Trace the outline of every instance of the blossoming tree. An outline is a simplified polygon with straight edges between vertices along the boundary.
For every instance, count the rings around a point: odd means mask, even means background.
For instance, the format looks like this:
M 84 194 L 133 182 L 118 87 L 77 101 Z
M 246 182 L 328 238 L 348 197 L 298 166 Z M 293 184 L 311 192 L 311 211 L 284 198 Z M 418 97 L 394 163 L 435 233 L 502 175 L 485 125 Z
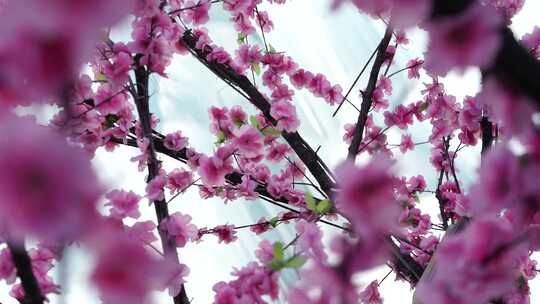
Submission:
M 62 294 L 62 288 L 51 275 L 67 247 L 80 246 L 96 259 L 88 281 L 98 290 L 104 303 L 148 303 L 150 292 L 167 290 L 174 304 L 192 301 L 183 283 L 189 281 L 190 269 L 178 255 L 189 242 L 203 242 L 212 235 L 225 244 L 237 241 L 237 231 L 244 228 L 261 237 L 255 260 L 232 272 L 233 280 L 213 284 L 214 304 L 273 303 L 280 298 L 287 303 L 382 303 L 377 280 L 363 287 L 353 277 L 383 264 L 398 278 L 416 289 L 412 303 L 529 303 L 529 281 L 537 275 L 536 262 L 531 256 L 540 246 L 540 134 L 537 112 L 540 100 L 540 27 L 518 40 L 507 27 L 525 0 L 328 0 L 328 11 L 353 9 L 385 24 L 387 30 L 351 87 L 347 90 L 287 55 L 287 50 L 275 50 L 264 36 L 273 30 L 272 17 L 263 7 L 288 5 L 286 0 L 1 0 L 2 25 L 0 39 L 0 240 L 0 278 L 12 287 L 10 295 L 22 304 L 42 304 L 53 294 Z M 213 154 L 203 154 L 190 146 L 187 132 L 160 133 L 159 118 L 150 111 L 150 104 L 156 102 L 149 89 L 150 79 L 165 77 L 173 56 L 191 56 L 238 93 L 238 106 L 222 108 L 207 104 L 211 122 L 208 135 L 216 138 Z M 331 169 L 301 134 L 302 124 L 296 113 L 295 93 L 303 89 L 335 109 L 334 116 L 344 107 L 358 110 L 357 120 L 345 125 L 344 140 L 349 147 L 338 166 Z M 254 223 L 237 223 L 201 228 L 173 200 L 189 189 L 198 189 L 202 200 L 217 196 L 225 202 L 241 198 L 277 206 L 284 211 Z M 100 183 L 90 163 L 96 151 L 102 149 L 114 154 L 118 146 L 128 146 L 141 152 L 130 160 L 147 175 L 145 189 L 112 189 Z M 431 164 L 439 177 L 437 183 L 430 186 L 422 175 L 400 176 L 396 155 L 407 153 L 422 143 L 431 145 Z M 481 93 L 457 100 L 438 78 L 470 67 L 482 70 Z M 404 72 L 412 81 L 424 73 L 430 78 L 419 101 L 389 108 L 393 77 Z M 212 41 L 212 33 L 205 28 L 211 10 L 221 10 L 230 16 L 230 25 L 238 34 L 238 48 L 227 50 Z M 481 146 L 482 161 L 477 180 L 471 187 L 463 188 L 456 162 L 464 147 Z M 417 26 L 428 34 L 428 46 L 424 58 L 412 58 L 404 68 L 397 65 L 393 57 L 409 42 L 406 31 Z M 17 110 L 48 104 L 56 113 L 45 126 Z M 132 18 L 130 41 L 113 41 L 107 30 L 125 18 Z M 272 243 L 263 237 L 265 232 L 293 224 L 297 237 Z M 299 269 L 300 282 L 281 291 L 277 280 L 284 269 Z M 415 142 L 407 128 L 426 121 L 432 128 L 426 142 Z M 428 196 L 438 201 L 439 216 L 430 217 L 419 205 Z M 139 205 L 145 199 L 155 208 L 156 221 L 142 221 Z M 349 101 L 363 72 L 370 75 L 360 91 L 360 104 Z M 386 141 L 389 129 L 401 132 L 401 143 L 393 145 Z M 173 159 L 178 165 L 168 172 L 162 165 L 163 158 Z M 322 239 L 325 226 L 337 232 L 328 243 Z M 264 38 L 260 44 L 250 42 L 256 33 Z

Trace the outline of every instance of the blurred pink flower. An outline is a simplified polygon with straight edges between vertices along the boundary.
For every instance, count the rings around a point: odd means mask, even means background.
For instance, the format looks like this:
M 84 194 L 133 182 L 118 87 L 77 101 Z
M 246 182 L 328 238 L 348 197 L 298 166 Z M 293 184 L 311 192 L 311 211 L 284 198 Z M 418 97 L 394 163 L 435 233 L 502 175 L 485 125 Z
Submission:
M 434 75 L 441 76 L 445 76 L 452 68 L 456 68 L 461 71 L 470 66 L 477 66 L 481 68 L 486 68 L 492 63 L 496 56 L 502 43 L 500 30 L 503 23 L 501 16 L 492 8 L 475 4 L 463 13 L 457 16 L 439 18 L 426 23 L 425 28 L 428 31 L 429 37 L 428 49 L 425 55 L 426 63 L 426 69 Z
M 128 192 L 123 190 L 113 190 L 104 196 L 110 201 L 105 205 L 111 206 L 110 211 L 111 216 L 118 219 L 123 219 L 129 217 L 136 219 L 140 217 L 140 213 L 138 208 L 138 204 L 141 198 L 140 196 L 131 191 Z
M 180 212 L 176 212 L 171 214 L 168 218 L 164 219 L 160 225 L 160 228 L 167 233 L 167 234 L 175 239 L 176 246 L 180 248 L 184 247 L 188 241 L 196 239 L 198 234 L 198 230 L 196 226 L 191 223 L 191 216 L 182 214 Z
M 45 127 L 36 125 L 28 120 L 2 115 L 0 126 L 0 202 L 0 220 L 8 226 L 12 234 L 19 236 L 31 234 L 39 238 L 54 240 L 66 240 L 79 237 L 93 227 L 97 217 L 96 202 L 101 194 L 101 190 L 88 158 L 81 150 L 69 146 L 63 138 Z

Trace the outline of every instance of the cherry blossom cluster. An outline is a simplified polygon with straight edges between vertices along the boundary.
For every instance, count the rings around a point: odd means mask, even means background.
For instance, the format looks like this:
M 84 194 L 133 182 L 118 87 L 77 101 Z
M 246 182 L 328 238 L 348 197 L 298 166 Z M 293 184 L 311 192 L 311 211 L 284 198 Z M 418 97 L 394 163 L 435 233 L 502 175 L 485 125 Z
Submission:
M 229 282 L 213 279 L 214 304 L 267 303 L 283 298 L 289 303 L 383 303 L 378 287 L 387 277 L 360 284 L 356 278 L 366 276 L 368 270 L 386 265 L 396 278 L 415 288 L 414 303 L 529 303 L 530 283 L 539 270 L 532 254 L 540 249 L 540 189 L 536 182 L 540 172 L 540 140 L 537 115 L 538 99 L 498 70 L 508 40 L 506 27 L 525 4 L 523 0 L 473 1 L 449 15 L 437 11 L 441 2 L 425 0 L 331 0 L 334 11 L 351 2 L 355 9 L 385 23 L 388 31 L 375 51 L 370 79 L 355 97 L 344 96 L 342 86 L 333 83 L 322 73 L 313 72 L 270 44 L 267 35 L 276 29 L 267 7 L 286 8 L 286 0 L 157 0 L 85 1 L 22 0 L 0 2 L 0 13 L 5 21 L 0 40 L 0 184 L 0 276 L 11 288 L 10 295 L 22 303 L 42 304 L 51 294 L 61 294 L 63 288 L 52 279 L 56 267 L 63 262 L 63 253 L 75 244 L 93 256 L 89 281 L 97 289 L 103 303 L 148 303 L 153 292 L 166 290 L 175 302 L 188 303 L 189 268 L 177 252 L 215 236 L 220 246 L 242 240 L 238 231 L 244 228 L 262 239 L 253 251 L 257 259 L 233 270 Z M 179 129 L 162 135 L 159 117 L 148 110 L 155 100 L 149 92 L 149 80 L 167 77 L 167 69 L 178 55 L 194 57 L 240 93 L 236 107 L 208 106 L 209 136 L 215 138 L 212 152 L 203 153 L 191 146 L 188 133 Z M 360 103 L 357 123 L 345 124 L 344 142 L 352 147 L 348 159 L 331 170 L 298 132 L 302 124 L 296 110 L 296 92 L 303 89 L 332 106 Z M 232 223 L 227 219 L 213 227 L 195 225 L 200 221 L 181 209 L 174 200 L 188 191 L 197 191 L 201 199 L 219 198 L 224 204 L 267 203 L 283 209 L 253 223 Z M 129 146 L 139 153 L 130 159 L 136 170 L 148 172 L 144 189 L 116 189 L 101 183 L 90 162 L 99 149 L 114 153 L 119 146 Z M 442 76 L 470 68 L 481 68 L 483 75 L 481 92 L 460 100 L 445 88 Z M 431 146 L 429 163 L 437 178 L 434 183 L 422 175 L 400 176 L 398 161 L 423 143 Z M 238 33 L 238 47 L 227 50 L 211 40 L 207 24 L 213 10 L 221 10 L 230 16 L 231 28 Z M 392 106 L 394 76 L 407 71 L 406 81 L 424 81 L 419 100 Z M 424 58 L 407 58 L 404 68 L 395 55 L 411 42 L 405 31 L 416 26 L 427 32 L 428 43 Z M 460 178 L 459 157 L 476 146 L 482 146 L 482 160 L 476 181 L 467 187 Z M 538 26 L 516 43 L 532 61 L 540 57 L 540 32 Z M 46 125 L 38 124 L 36 117 L 17 114 L 16 109 L 52 105 L 54 115 Z M 128 18 L 132 35 L 128 41 L 112 41 L 109 28 Z M 290 225 L 297 235 L 291 240 L 269 241 L 264 233 Z M 298 270 L 300 281 L 288 290 L 280 290 L 279 280 L 282 271 Z M 145 200 L 156 209 L 157 221 L 142 220 L 141 201 Z M 413 138 L 411 128 L 419 123 L 431 126 L 424 138 Z M 439 205 L 438 217 L 430 216 L 422 207 L 431 201 Z M 172 169 L 161 165 L 165 155 L 177 161 Z M 399 135 L 400 143 L 390 143 L 389 130 Z M 328 229 L 337 229 L 328 242 L 324 237 Z M 244 97 L 257 108 L 241 106 Z M 261 35 L 263 43 L 253 43 L 255 35 Z

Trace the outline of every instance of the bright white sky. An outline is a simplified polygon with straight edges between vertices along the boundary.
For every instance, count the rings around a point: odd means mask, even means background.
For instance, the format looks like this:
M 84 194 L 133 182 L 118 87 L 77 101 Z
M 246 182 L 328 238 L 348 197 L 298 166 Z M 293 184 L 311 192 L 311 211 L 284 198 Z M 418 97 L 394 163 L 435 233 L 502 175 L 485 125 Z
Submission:
M 278 51 L 285 51 L 307 70 L 324 73 L 332 83 L 338 83 L 346 90 L 379 41 L 384 29 L 380 23 L 361 16 L 352 9 L 345 9 L 332 14 L 328 9 L 328 0 L 295 0 L 269 11 L 276 29 L 266 38 Z M 152 98 L 153 111 L 160 115 L 162 132 L 180 130 L 190 137 L 190 142 L 198 151 L 211 152 L 214 139 L 209 137 L 207 107 L 211 104 L 219 106 L 246 105 L 245 101 L 218 79 L 205 70 L 195 59 L 187 57 L 176 57 L 168 69 L 169 79 L 153 79 L 154 94 Z M 240 232 L 238 241 L 231 245 L 218 245 L 211 236 L 200 244 L 190 245 L 179 251 L 181 260 L 192 268 L 186 289 L 194 304 L 211 303 L 213 296 L 212 285 L 221 280 L 228 280 L 232 267 L 239 267 L 254 259 L 253 250 L 262 238 Z M 343 124 L 356 121 L 356 112 L 345 105 L 335 120 L 331 116 L 332 110 L 323 101 L 303 92 L 297 92 L 295 102 L 302 119 L 301 133 L 313 147 L 322 146 L 320 153 L 332 168 L 346 157 L 346 146 L 342 141 Z M 219 224 L 232 223 L 240 225 L 253 223 L 262 216 L 270 216 L 279 210 L 260 201 L 251 202 L 237 201 L 225 205 L 219 200 L 201 200 L 194 188 L 174 201 L 171 210 L 190 214 L 198 227 L 211 227 Z M 122 148 L 116 153 L 98 153 L 94 162 L 104 184 L 144 194 L 144 173 L 136 172 L 136 166 L 128 160 L 138 152 L 128 148 Z M 84 280 L 92 261 L 79 250 L 72 250 L 67 255 L 66 272 L 70 273 L 65 304 L 94 304 L 99 302 L 96 294 Z M 421 146 L 401 160 L 403 175 L 424 174 L 433 189 L 435 173 L 429 165 L 429 146 Z M 479 89 L 479 72 L 472 70 L 463 75 L 451 75 L 444 81 L 447 91 L 460 99 L 467 95 L 474 95 Z M 236 43 L 236 34 L 227 21 L 228 16 L 214 9 L 212 23 L 208 26 L 213 39 L 231 51 Z M 540 1 L 529 0 L 512 25 L 517 38 L 530 31 L 539 23 Z M 403 75 L 394 79 L 394 96 L 391 100 L 393 105 L 417 100 L 421 82 L 410 84 Z M 393 275 L 380 286 L 387 303 L 407 303 L 412 297 L 408 285 L 393 281 Z M 397 62 L 392 71 L 402 68 L 408 59 L 422 54 L 425 37 L 421 32 L 413 32 L 410 37 L 413 42 L 405 48 L 398 49 Z M 475 180 L 474 174 L 478 161 L 479 149 L 469 149 L 458 163 L 460 177 L 466 186 Z M 294 236 L 291 227 L 282 226 L 275 232 L 264 234 L 263 238 L 287 242 Z M 428 137 L 427 125 L 418 125 L 410 130 L 415 141 L 423 141 Z M 372 280 L 382 278 L 388 270 L 383 268 L 359 276 L 359 280 L 368 283 Z M 427 197 L 422 200 L 421 206 L 436 215 L 436 201 Z M 6 286 L 1 282 L 0 302 L 6 304 L 16 303 L 4 291 Z M 128 39 L 127 23 L 117 29 L 115 40 Z M 536 279 L 531 285 L 533 296 L 531 303 L 539 302 L 540 290 Z M 142 203 L 143 219 L 155 219 L 153 209 Z M 359 105 L 358 88 L 365 86 L 365 77 L 351 95 L 351 100 Z M 401 133 L 389 132 L 389 143 L 398 143 Z M 295 282 L 295 273 L 286 273 L 282 284 Z M 167 171 L 181 165 L 164 158 Z M 170 303 L 169 299 L 160 296 L 156 303 Z M 329 235 L 336 232 L 325 228 Z M 51 303 L 59 303 L 55 297 Z

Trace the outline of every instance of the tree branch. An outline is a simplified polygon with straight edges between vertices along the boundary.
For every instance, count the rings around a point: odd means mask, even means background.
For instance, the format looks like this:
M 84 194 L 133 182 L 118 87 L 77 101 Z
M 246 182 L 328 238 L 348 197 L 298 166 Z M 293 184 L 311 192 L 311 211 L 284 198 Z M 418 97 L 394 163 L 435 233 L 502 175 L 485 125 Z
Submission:
M 21 244 L 16 244 L 8 240 L 6 242 L 11 254 L 16 269 L 17 275 L 20 279 L 25 296 L 23 300 L 18 299 L 24 304 L 42 304 L 45 298 L 42 294 L 36 278 L 33 272 L 31 260 L 27 252 L 24 247 L 24 242 Z
M 355 128 L 353 138 L 348 150 L 348 159 L 354 161 L 358 152 L 358 150 L 362 141 L 364 129 L 372 103 L 372 98 L 377 82 L 380 71 L 386 57 L 386 52 L 392 36 L 392 31 L 390 27 L 387 27 L 385 34 L 379 45 L 374 63 L 371 70 L 370 75 L 366 89 L 362 94 L 362 102 L 359 116 Z
M 143 135 L 149 141 L 148 150 L 148 178 L 147 183 L 159 175 L 160 166 L 156 157 L 154 139 L 152 135 L 151 121 L 149 107 L 149 92 L 148 88 L 149 72 L 145 67 L 139 64 L 140 54 L 136 58 L 137 67 L 135 70 L 136 85 L 137 93 L 134 97 L 135 102 Z M 165 231 L 158 229 L 165 257 L 179 264 L 179 260 L 174 239 L 170 238 Z M 159 224 L 169 216 L 168 208 L 165 200 L 153 201 L 158 223 Z M 173 304 L 187 304 L 190 302 L 188 298 L 183 283 L 179 294 L 173 297 Z

